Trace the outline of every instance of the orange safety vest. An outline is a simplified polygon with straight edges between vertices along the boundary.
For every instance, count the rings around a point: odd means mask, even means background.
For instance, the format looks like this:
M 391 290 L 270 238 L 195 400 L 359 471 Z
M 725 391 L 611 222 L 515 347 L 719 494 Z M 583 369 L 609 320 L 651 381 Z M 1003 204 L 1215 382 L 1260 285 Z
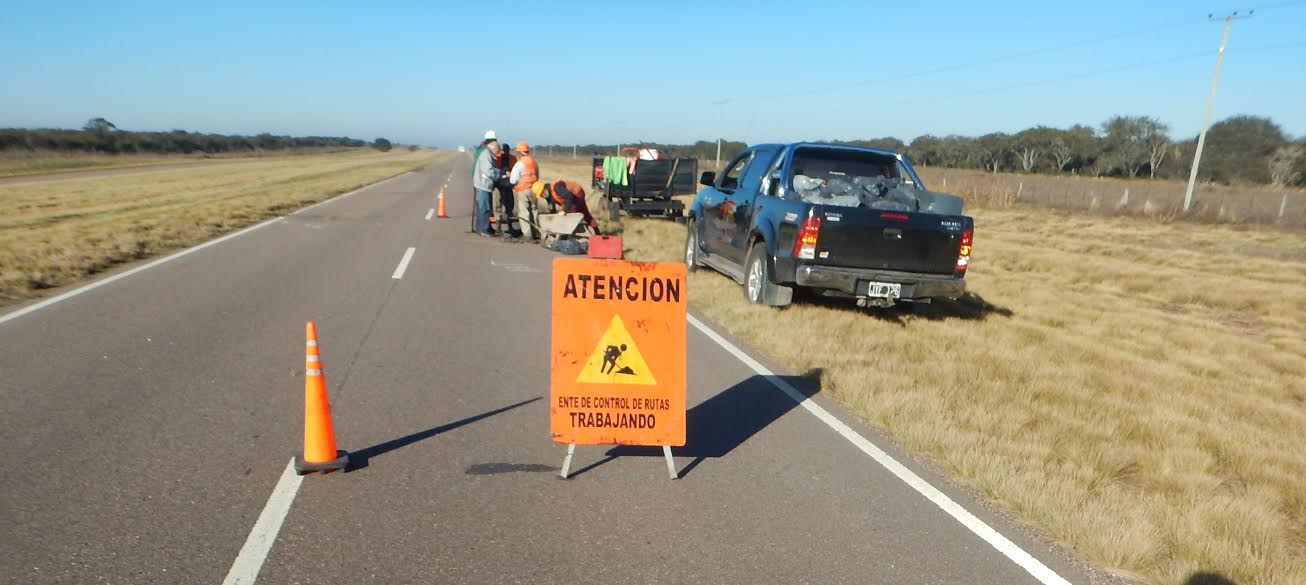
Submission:
M 533 184 L 539 180 L 539 166 L 533 156 L 526 155 L 520 158 L 522 166 L 522 171 L 517 184 L 514 187 L 514 191 L 525 191 L 531 189 Z
M 557 185 L 564 185 L 566 189 L 581 200 L 585 200 L 585 191 L 580 185 L 572 181 L 566 181 L 561 179 L 556 181 L 550 186 L 549 193 L 553 201 L 559 205 L 565 205 L 566 201 L 565 198 L 557 193 Z

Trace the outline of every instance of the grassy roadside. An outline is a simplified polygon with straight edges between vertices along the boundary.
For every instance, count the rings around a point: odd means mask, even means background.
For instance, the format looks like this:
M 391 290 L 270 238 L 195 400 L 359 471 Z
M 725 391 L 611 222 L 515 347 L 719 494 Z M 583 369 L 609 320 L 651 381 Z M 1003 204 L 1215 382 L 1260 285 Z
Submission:
M 246 152 L 221 154 L 124 154 L 8 151 L 0 153 L 0 178 L 85 171 L 144 167 L 160 165 L 178 166 L 191 164 L 251 161 L 286 158 L 293 156 L 317 156 L 333 153 L 328 151 L 317 152 L 301 151 L 286 153 L 278 151 L 266 152 Z M 338 150 L 334 152 L 346 153 L 351 152 Z
M 1082 216 L 1040 208 L 975 208 L 977 234 L 969 297 L 927 318 L 889 311 L 859 311 L 845 304 L 800 303 L 784 311 L 746 305 L 739 285 L 712 272 L 691 274 L 689 301 L 731 332 L 794 371 L 823 368 L 822 390 L 915 452 L 929 456 L 961 482 L 1099 564 L 1141 582 L 1179 585 L 1200 570 L 1220 574 L 1238 583 L 1306 584 L 1306 298 L 1306 234 L 1131 218 Z M 623 231 L 632 259 L 680 261 L 685 228 L 665 220 L 625 220 Z M 585 178 L 586 165 L 544 161 L 544 177 Z
M 0 305 L 35 296 L 43 289 L 70 284 L 121 263 L 141 259 L 194 244 L 277 215 L 433 162 L 449 154 L 407 150 L 384 153 L 364 151 L 242 160 L 240 164 L 161 169 L 156 172 L 31 184 L 0 185 Z
M 105 169 L 126 168 L 164 164 L 184 164 L 205 160 L 200 158 L 177 155 L 172 156 L 143 154 L 139 155 L 117 155 L 78 153 L 74 154 L 56 153 L 2 153 L 0 157 L 0 177 L 8 177 Z

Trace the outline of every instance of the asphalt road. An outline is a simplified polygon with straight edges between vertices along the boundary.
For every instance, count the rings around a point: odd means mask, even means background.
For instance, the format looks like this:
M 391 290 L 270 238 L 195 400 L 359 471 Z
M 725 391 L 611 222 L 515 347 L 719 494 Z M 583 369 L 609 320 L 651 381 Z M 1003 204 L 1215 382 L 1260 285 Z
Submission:
M 688 446 L 675 452 L 682 479 L 669 480 L 659 451 L 579 446 L 571 481 L 556 477 L 566 448 L 551 442 L 548 428 L 549 266 L 554 254 L 537 246 L 488 240 L 466 233 L 470 200 L 465 155 L 371 187 L 0 324 L 0 441 L 8 463 L 0 476 L 0 580 L 10 583 L 220 583 L 227 578 L 302 438 L 303 322 L 317 321 L 340 447 L 353 452 L 357 470 L 303 479 L 264 559 L 257 554 L 258 583 L 1040 583 L 1039 579 L 803 407 L 702 331 L 688 328 Z M 1093 576 L 898 451 L 800 377 L 785 377 L 799 392 L 878 446 L 1062 579 L 1089 584 Z M 451 219 L 425 219 L 447 179 Z M 416 250 L 400 279 L 395 270 L 408 247 Z

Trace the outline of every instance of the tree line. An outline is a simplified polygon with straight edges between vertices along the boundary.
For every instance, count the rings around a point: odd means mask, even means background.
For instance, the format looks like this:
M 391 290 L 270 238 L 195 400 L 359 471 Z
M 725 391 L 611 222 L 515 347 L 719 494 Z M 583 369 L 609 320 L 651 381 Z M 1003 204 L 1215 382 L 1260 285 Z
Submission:
M 369 146 L 385 151 L 392 147 L 391 141 L 381 137 L 370 143 L 360 139 L 322 136 L 293 137 L 264 133 L 252 136 L 240 135 L 209 134 L 176 130 L 164 132 L 139 132 L 118 129 L 114 124 L 103 118 L 92 118 L 80 130 L 64 129 L 30 129 L 0 128 L 0 151 L 41 151 L 128 154 L 139 153 L 162 154 L 180 154 L 203 153 L 210 154 L 284 150 L 357 148 Z
M 618 154 L 620 148 L 628 147 L 651 148 L 659 150 L 666 158 L 693 158 L 701 160 L 715 160 L 718 142 L 701 140 L 691 144 L 675 144 L 642 142 L 622 144 L 598 144 L 576 145 L 575 150 L 578 156 L 609 156 Z M 745 142 L 724 140 L 720 150 L 722 158 L 727 159 L 748 146 Z M 548 154 L 551 150 L 557 155 L 570 154 L 573 150 L 573 145 L 544 145 L 533 147 L 537 154 Z
M 1015 172 L 1158 179 L 1187 179 L 1196 147 L 1197 137 L 1178 139 L 1171 136 L 1169 126 L 1152 117 L 1117 115 L 1096 127 L 1081 125 L 1064 128 L 1039 126 L 1011 134 L 998 132 L 976 137 L 957 135 L 915 137 L 909 143 L 895 137 L 829 142 L 885 148 L 906 154 L 915 165 L 980 169 L 993 172 Z M 1199 172 L 1199 180 L 1226 184 L 1239 183 L 1272 184 L 1278 186 L 1306 186 L 1306 136 L 1295 140 L 1269 118 L 1240 114 L 1215 123 L 1208 130 Z M 716 142 L 702 140 L 688 145 L 644 144 L 671 156 L 684 156 L 707 160 L 716 159 Z M 616 153 L 618 145 L 592 145 L 577 146 L 578 154 L 607 155 Z M 728 158 L 747 146 L 743 142 L 727 141 L 722 144 L 722 156 Z M 572 150 L 570 145 L 556 147 L 560 154 Z

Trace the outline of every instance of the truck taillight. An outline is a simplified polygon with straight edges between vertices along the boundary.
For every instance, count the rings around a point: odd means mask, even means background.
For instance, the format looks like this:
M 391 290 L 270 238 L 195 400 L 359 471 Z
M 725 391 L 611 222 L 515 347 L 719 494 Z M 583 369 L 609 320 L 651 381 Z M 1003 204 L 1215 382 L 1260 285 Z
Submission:
M 820 217 L 812 216 L 805 219 L 801 225 L 796 237 L 793 250 L 793 257 L 801 259 L 814 259 L 815 257 L 820 227 Z
M 956 270 L 957 276 L 964 276 L 969 264 L 972 250 L 973 238 L 973 230 L 966 230 L 962 233 L 956 265 Z

